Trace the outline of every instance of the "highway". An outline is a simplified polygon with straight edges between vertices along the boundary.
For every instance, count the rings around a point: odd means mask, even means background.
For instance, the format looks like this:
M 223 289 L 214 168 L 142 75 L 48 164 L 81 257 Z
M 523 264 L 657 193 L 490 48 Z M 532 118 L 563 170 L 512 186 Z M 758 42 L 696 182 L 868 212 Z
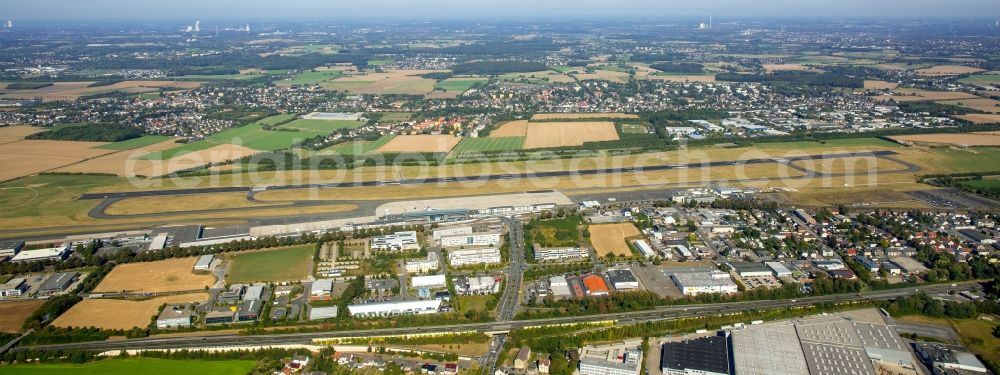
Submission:
M 520 301 L 520 292 L 524 272 L 527 266 L 525 258 L 525 242 L 523 236 L 523 224 L 518 220 L 512 217 L 503 218 L 504 223 L 508 226 L 510 236 L 510 263 L 505 290 L 498 304 L 496 318 L 498 323 L 508 322 L 513 319 L 516 314 Z M 480 366 L 486 374 L 493 373 L 500 353 L 504 346 L 507 334 L 502 333 L 493 336 L 489 349 L 485 355 L 481 356 L 479 360 Z
M 227 346 L 243 346 L 293 344 L 309 344 L 315 339 L 346 337 L 366 337 L 382 335 L 394 335 L 433 332 L 440 333 L 475 331 L 482 332 L 500 332 L 523 327 L 616 320 L 620 325 L 706 315 L 715 315 L 740 312 L 751 309 L 771 309 L 807 306 L 819 303 L 831 303 L 870 300 L 885 300 L 913 294 L 919 290 L 929 294 L 944 293 L 950 290 L 958 290 L 975 282 L 965 282 L 956 287 L 944 284 L 870 292 L 808 297 L 791 300 L 771 300 L 657 307 L 651 310 L 580 316 L 564 316 L 552 318 L 449 325 L 343 331 L 332 331 L 241 336 L 236 334 L 213 335 L 210 331 L 201 336 L 165 337 L 155 337 L 109 341 L 14 347 L 14 351 L 29 349 L 40 350 L 89 350 L 98 351 L 140 349 L 173 349 Z

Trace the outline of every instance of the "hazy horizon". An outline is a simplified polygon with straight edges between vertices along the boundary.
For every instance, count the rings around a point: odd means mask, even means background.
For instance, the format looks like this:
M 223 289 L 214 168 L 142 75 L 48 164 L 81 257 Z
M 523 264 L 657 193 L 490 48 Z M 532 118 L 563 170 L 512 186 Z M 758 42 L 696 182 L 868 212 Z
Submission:
M 317 0 L 291 0 L 280 3 L 264 0 L 238 1 L 234 0 L 206 1 L 180 0 L 153 3 L 117 0 L 38 0 L 30 2 L 6 3 L 0 6 L 0 19 L 45 20 L 129 19 L 134 20 L 158 20 L 192 18 L 215 19 L 249 18 L 288 19 L 350 18 L 371 19 L 445 19 L 576 18 L 607 17 L 612 18 L 635 17 L 650 18 L 695 17 L 759 18 L 765 17 L 786 18 L 790 17 L 817 18 L 845 17 L 850 18 L 1000 18 L 1000 0 L 957 0 L 948 2 L 924 0 L 889 0 L 876 2 L 857 0 L 828 1 L 786 0 L 764 0 L 751 2 L 738 0 L 676 1 L 632 0 L 613 2 L 590 0 L 569 1 L 491 0 L 476 1 L 434 0 L 421 1 L 385 0 L 346 4 Z

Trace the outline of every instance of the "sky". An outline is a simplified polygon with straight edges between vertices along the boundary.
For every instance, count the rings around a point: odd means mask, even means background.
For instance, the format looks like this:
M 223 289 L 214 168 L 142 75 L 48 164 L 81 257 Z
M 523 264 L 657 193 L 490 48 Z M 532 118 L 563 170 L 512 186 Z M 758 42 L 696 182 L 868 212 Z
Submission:
M 0 19 L 45 20 L 82 19 L 123 19 L 142 20 L 199 18 L 272 19 L 283 18 L 294 19 L 343 18 L 386 19 L 392 18 L 465 19 L 534 18 L 629 17 L 661 18 L 698 16 L 773 18 L 797 17 L 916 18 L 924 17 L 975 18 L 1000 18 L 1000 0 L 687 0 L 683 1 L 671 0 L 365 0 L 361 1 L 327 0 L 29 0 L 0 0 Z

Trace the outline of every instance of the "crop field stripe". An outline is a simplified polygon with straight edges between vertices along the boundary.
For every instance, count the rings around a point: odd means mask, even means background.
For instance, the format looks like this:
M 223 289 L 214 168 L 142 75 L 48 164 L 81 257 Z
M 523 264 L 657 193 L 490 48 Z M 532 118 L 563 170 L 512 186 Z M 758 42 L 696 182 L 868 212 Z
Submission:
M 87 375 L 149 374 L 153 375 L 182 374 L 242 374 L 249 373 L 255 365 L 255 361 L 249 360 L 204 361 L 198 360 L 171 360 L 152 358 L 128 358 L 124 359 L 106 359 L 84 364 L 24 364 L 5 366 L 4 373 L 16 375 L 22 374 L 29 375 L 59 375 L 69 373 Z
M 166 136 L 149 135 L 140 137 L 99 146 L 94 148 L 109 150 L 130 150 L 151 145 L 169 140 L 172 137 Z
M 468 152 L 478 152 L 501 151 L 520 150 L 523 145 L 524 137 L 497 137 L 495 138 L 465 138 L 458 144 L 453 152 L 457 155 Z

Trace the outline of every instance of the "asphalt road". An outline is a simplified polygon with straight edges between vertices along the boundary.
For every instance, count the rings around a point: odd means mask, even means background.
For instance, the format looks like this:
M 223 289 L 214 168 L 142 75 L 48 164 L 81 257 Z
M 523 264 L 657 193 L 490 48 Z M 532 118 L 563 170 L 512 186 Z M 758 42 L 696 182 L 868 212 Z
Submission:
M 807 297 L 791 300 L 771 300 L 657 307 L 651 310 L 582 316 L 565 316 L 553 318 L 449 325 L 344 331 L 334 331 L 243 336 L 231 334 L 213 335 L 209 332 L 202 336 L 168 337 L 163 338 L 155 337 L 108 341 L 17 347 L 12 350 L 92 350 L 97 351 L 139 349 L 167 349 L 198 348 L 216 346 L 237 346 L 291 344 L 309 344 L 314 339 L 342 337 L 364 337 L 432 332 L 443 333 L 471 331 L 486 332 L 496 332 L 525 327 L 615 320 L 622 324 L 628 324 L 743 311 L 750 309 L 771 309 L 807 306 L 820 303 L 845 302 L 867 300 L 883 300 L 914 294 L 920 291 L 931 294 L 945 292 L 953 288 L 947 283 L 913 288 L 906 288 L 865 293 Z M 958 288 L 975 283 L 960 283 Z
M 510 236 L 510 264 L 507 276 L 506 288 L 498 304 L 496 322 L 506 322 L 512 320 L 516 314 L 520 299 L 520 293 L 524 270 L 527 266 L 525 259 L 525 244 L 523 236 L 523 225 L 519 220 L 509 217 L 502 220 L 508 225 Z M 493 373 L 499 354 L 503 349 L 507 334 L 494 335 L 490 347 L 486 354 L 479 358 L 480 366 L 487 374 Z

